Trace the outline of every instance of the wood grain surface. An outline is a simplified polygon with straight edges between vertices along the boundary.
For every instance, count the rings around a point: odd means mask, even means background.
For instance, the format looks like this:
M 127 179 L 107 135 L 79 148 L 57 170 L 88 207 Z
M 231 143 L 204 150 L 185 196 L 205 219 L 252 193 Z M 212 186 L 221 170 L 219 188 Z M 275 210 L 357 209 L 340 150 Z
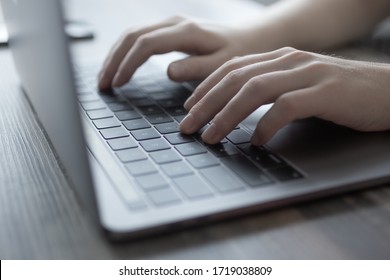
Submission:
M 134 242 L 110 243 L 84 212 L 60 167 L 59 163 L 25 96 L 20 90 L 9 51 L 3 47 L 0 52 L 0 259 L 390 259 L 390 185 L 376 186 L 370 189 L 251 215 L 231 220 Z M 85 0 L 81 1 L 67 1 L 68 14 L 75 18 L 83 18 L 94 24 L 99 33 L 94 41 L 77 43 L 73 47 L 78 54 L 87 54 L 93 46 L 97 59 L 101 59 L 113 41 L 126 25 L 143 20 L 136 8 L 136 1 L 99 1 Z M 364 54 L 349 52 L 357 56 Z M 158 1 L 144 1 L 154 4 Z M 183 11 L 187 11 L 183 3 Z M 161 15 L 161 11 L 155 13 Z

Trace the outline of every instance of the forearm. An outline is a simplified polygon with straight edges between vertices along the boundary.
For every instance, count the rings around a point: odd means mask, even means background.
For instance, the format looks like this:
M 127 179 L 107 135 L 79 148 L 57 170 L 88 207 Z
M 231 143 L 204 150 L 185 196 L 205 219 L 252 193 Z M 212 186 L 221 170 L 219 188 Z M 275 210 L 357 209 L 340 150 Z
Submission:
M 318 50 L 325 49 L 345 43 L 368 34 L 374 27 L 390 13 L 390 0 L 384 0 L 284 0 L 274 5 L 267 9 L 262 17 L 255 23 L 251 27 L 249 33 L 260 35 L 253 35 L 252 49 L 249 51 L 264 51 L 268 49 L 273 49 L 285 46 L 290 46 L 303 49 Z

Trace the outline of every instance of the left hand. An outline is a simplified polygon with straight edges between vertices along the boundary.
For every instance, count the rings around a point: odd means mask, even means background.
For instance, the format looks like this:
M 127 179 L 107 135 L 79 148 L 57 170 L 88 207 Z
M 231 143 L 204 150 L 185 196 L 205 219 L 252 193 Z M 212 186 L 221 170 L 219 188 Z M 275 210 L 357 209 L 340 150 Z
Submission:
M 201 20 L 182 16 L 174 16 L 163 21 L 147 26 L 137 27 L 133 27 L 126 31 L 112 48 L 104 63 L 103 67 L 99 75 L 99 89 L 103 90 L 113 87 L 119 87 L 126 83 L 132 76 L 137 69 L 141 65 L 153 55 L 168 53 L 174 51 L 178 51 L 189 54 L 189 56 L 181 60 L 171 63 L 168 68 L 168 74 L 171 79 L 177 81 L 183 81 L 203 79 L 215 70 L 227 60 L 234 56 L 246 54 L 253 52 L 253 34 L 250 29 L 239 27 L 235 28 Z M 262 43 L 260 48 L 261 50 L 272 49 L 267 43 Z
M 377 131 L 390 129 L 390 66 L 386 64 L 377 64 L 368 62 L 354 61 L 302 51 L 291 48 L 284 48 L 267 53 L 240 57 L 227 62 L 213 73 L 202 83 L 198 87 L 184 105 L 189 113 L 180 125 L 181 132 L 189 134 L 194 133 L 211 121 L 211 126 L 203 133 L 202 137 L 205 142 L 211 144 L 217 143 L 238 125 L 243 120 L 259 107 L 265 104 L 274 103 L 271 108 L 258 123 L 252 138 L 252 144 L 259 145 L 266 143 L 278 130 L 295 120 L 311 117 L 319 118 L 362 131 Z

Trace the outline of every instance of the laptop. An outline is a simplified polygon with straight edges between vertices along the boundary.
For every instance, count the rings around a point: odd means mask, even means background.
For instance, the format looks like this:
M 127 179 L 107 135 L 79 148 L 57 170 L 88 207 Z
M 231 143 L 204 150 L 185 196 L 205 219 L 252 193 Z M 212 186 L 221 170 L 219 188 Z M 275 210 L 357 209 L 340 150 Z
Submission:
M 296 121 L 278 132 L 268 144 L 258 148 L 249 145 L 250 138 L 257 122 L 270 106 L 263 106 L 249 117 L 217 145 L 206 145 L 201 141 L 200 134 L 186 135 L 179 134 L 178 125 L 186 113 L 182 105 L 196 85 L 189 83 L 178 84 L 168 80 L 158 62 L 144 65 L 137 73 L 132 81 L 121 88 L 101 93 L 96 90 L 96 66 L 78 66 L 76 57 L 71 57 L 64 29 L 64 20 L 61 2 L 57 0 L 0 0 L 10 38 L 10 45 L 23 89 L 52 145 L 74 190 L 82 205 L 97 221 L 110 238 L 116 240 L 142 237 L 227 218 L 381 184 L 390 181 L 390 132 L 362 133 L 316 119 Z

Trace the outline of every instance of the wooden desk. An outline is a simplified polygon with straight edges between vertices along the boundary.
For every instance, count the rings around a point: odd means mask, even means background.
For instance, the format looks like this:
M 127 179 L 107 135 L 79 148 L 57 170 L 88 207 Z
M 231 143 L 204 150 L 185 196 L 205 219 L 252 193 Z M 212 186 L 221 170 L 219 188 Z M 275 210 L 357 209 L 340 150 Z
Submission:
M 92 224 L 83 211 L 67 181 L 44 133 L 41 129 L 24 95 L 17 91 L 18 83 L 8 49 L 0 49 L 0 233 L 0 259 L 173 259 L 357 259 L 390 259 L 390 185 L 376 186 L 371 189 L 243 217 L 237 219 L 135 242 L 116 244 L 109 243 Z M 82 1 L 70 1 L 69 12 L 74 18 L 81 18 L 93 23 L 98 31 L 97 40 L 77 43 L 73 46 L 76 52 L 89 54 L 92 47 L 102 58 L 114 39 L 121 33 L 124 27 L 143 18 L 136 16 L 144 11 L 137 11 L 137 1 L 123 0 L 107 1 L 86 0 Z M 369 59 L 382 59 L 367 52 L 348 50 L 347 55 Z M 153 9 L 151 5 L 151 20 L 158 20 L 153 15 Z M 191 11 L 183 6 L 174 9 Z

